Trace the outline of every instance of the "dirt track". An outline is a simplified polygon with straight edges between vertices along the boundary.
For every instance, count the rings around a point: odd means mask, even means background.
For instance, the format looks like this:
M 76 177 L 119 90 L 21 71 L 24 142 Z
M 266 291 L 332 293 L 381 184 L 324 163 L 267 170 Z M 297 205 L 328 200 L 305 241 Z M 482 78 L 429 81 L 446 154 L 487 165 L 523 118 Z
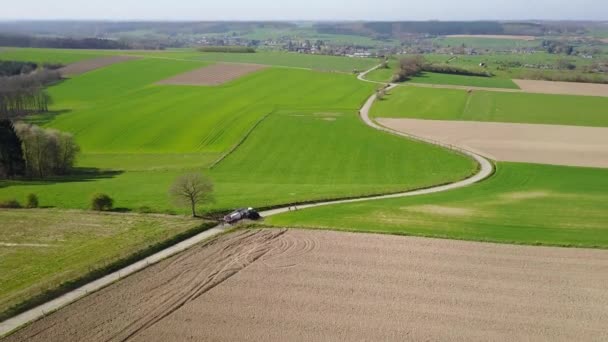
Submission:
M 558 94 L 567 95 L 597 96 L 608 97 L 608 84 L 577 83 L 573 82 L 558 82 L 550 81 L 528 80 L 519 80 L 515 79 L 513 80 L 524 92 L 533 93 Z
M 104 67 L 114 64 L 134 59 L 138 59 L 138 57 L 130 56 L 107 56 L 109 57 L 104 57 L 92 59 L 74 63 L 60 69 L 60 73 L 64 76 L 75 76 Z
M 500 161 L 525 162 L 560 165 L 608 168 L 608 128 L 552 125 L 500 123 L 464 121 L 423 120 L 415 119 L 394 119 L 382 118 L 377 121 L 383 125 L 392 129 L 432 139 L 475 151 L 492 159 Z
M 205 85 L 210 86 L 223 84 L 251 73 L 268 67 L 263 65 L 249 64 L 225 63 L 218 63 L 212 65 L 197 69 L 193 71 L 178 75 L 162 81 L 158 82 L 158 84 L 174 85 Z
M 608 318 L 608 252 L 599 250 L 544 248 L 378 235 L 296 230 L 238 231 L 206 246 L 199 246 L 144 270 L 83 299 L 21 330 L 5 341 L 72 341 L 291 340 L 607 340 L 608 334 L 605 323 Z

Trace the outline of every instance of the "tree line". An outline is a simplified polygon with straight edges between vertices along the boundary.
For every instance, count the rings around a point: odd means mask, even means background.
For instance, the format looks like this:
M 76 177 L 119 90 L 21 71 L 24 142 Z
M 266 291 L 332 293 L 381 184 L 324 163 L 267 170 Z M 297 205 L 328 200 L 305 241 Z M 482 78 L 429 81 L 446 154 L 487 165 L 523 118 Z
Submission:
M 20 123 L 14 124 L 9 120 L 0 120 L 0 178 L 12 178 L 22 176 L 41 178 L 58 175 L 66 175 L 72 170 L 77 156 L 80 150 L 71 134 L 52 129 L 45 129 L 32 124 Z
M 39 37 L 23 35 L 0 34 L 0 46 L 20 47 L 39 48 L 55 48 L 78 49 L 130 49 L 130 46 L 124 42 L 115 40 L 92 38 L 81 38 L 83 39 L 71 38 Z
M 14 118 L 32 113 L 47 112 L 52 100 L 45 88 L 46 85 L 56 82 L 62 78 L 58 71 L 44 69 L 38 70 L 32 73 L 6 77 L 0 77 L 0 119 L 7 119 Z

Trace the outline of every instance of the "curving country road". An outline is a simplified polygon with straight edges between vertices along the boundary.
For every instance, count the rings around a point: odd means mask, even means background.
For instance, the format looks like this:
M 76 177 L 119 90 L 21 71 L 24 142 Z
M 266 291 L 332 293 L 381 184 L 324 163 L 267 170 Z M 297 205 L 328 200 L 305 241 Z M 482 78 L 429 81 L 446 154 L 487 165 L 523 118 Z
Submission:
M 117 271 L 63 295 L 55 299 L 0 323 L 0 337 L 26 324 L 30 323 L 83 297 L 162 260 L 179 253 L 203 241 L 226 231 L 229 227 L 222 225 L 218 226 L 188 239 Z M 423 189 L 393 194 L 342 200 L 335 200 L 297 206 L 298 210 L 322 206 L 393 198 L 408 197 L 435 193 L 465 187 L 483 180 L 492 175 L 493 171 L 493 164 L 487 159 L 471 151 L 409 134 L 396 131 L 380 125 L 373 121 L 370 117 L 370 110 L 377 97 L 373 93 L 360 110 L 360 117 L 365 124 L 377 130 L 441 146 L 468 156 L 474 159 L 479 165 L 478 172 L 469 178 L 454 183 Z M 290 206 L 260 212 L 265 217 L 288 212 L 293 208 Z M 377 66 L 358 75 L 358 79 L 362 81 L 384 85 L 384 83 L 372 81 L 365 79 L 365 75 L 381 66 Z M 391 84 L 386 88 L 389 90 L 397 86 L 397 84 Z

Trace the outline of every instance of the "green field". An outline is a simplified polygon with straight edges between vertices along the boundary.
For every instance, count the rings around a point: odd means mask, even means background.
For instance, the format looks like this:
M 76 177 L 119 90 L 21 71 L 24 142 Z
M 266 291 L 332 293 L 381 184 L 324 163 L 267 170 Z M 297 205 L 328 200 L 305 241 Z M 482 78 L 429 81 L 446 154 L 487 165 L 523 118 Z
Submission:
M 89 50 L 55 49 L 15 48 L 0 48 L 0 60 L 15 60 L 30 61 L 42 63 L 47 62 L 67 64 L 87 59 L 111 55 L 129 55 L 168 60 L 181 61 L 191 61 L 251 63 L 296 68 L 301 68 L 325 71 L 333 71 L 350 73 L 354 70 L 364 71 L 380 63 L 377 59 L 369 58 L 354 58 L 335 56 L 316 55 L 268 51 L 262 51 L 255 53 L 205 53 L 192 49 L 170 49 L 161 51 L 147 50 Z
M 117 207 L 133 210 L 145 206 L 159 212 L 186 212 L 181 208 L 175 208 L 169 201 L 167 191 L 172 181 L 180 174 L 193 170 L 206 173 L 214 180 L 216 191 L 215 202 L 202 207 L 207 210 L 224 210 L 247 205 L 259 207 L 296 202 L 399 191 L 462 179 L 476 168 L 471 160 L 432 146 L 413 142 L 376 131 L 365 126 L 356 115 L 357 111 L 376 86 L 360 81 L 353 75 L 280 68 L 269 68 L 218 87 L 172 86 L 153 84 L 172 75 L 204 66 L 209 62 L 145 58 L 114 65 L 75 77 L 51 88 L 54 113 L 32 118 L 50 127 L 73 133 L 83 152 L 79 160 L 80 173 L 69 177 L 32 181 L 0 181 L 0 199 L 21 198 L 32 192 L 38 194 L 43 206 L 86 209 L 91 193 L 104 192 L 114 197 Z M 214 161 L 242 142 L 253 127 L 256 127 L 236 151 L 211 170 L 206 170 Z
M 415 83 L 445 85 L 470 86 L 473 87 L 499 88 L 516 89 L 520 88 L 510 79 L 494 77 L 486 77 L 470 76 L 447 74 L 425 72 L 420 75 L 411 78 L 408 82 Z
M 268 218 L 265 223 L 282 227 L 303 227 L 424 236 L 509 243 L 608 248 L 608 170 L 515 163 L 499 163 L 494 177 L 477 185 L 443 193 L 407 198 L 372 201 L 302 210 Z
M 447 85 L 469 86 L 476 87 L 499 88 L 517 89 L 519 88 L 510 78 L 496 77 L 489 77 L 467 76 L 462 75 L 446 74 L 428 72 L 424 72 L 419 75 L 413 77 L 405 83 L 409 82 L 426 84 Z M 390 82 L 395 74 L 398 67 L 398 62 L 394 59 L 389 59 L 389 68 L 381 68 L 373 71 L 366 75 L 366 79 L 378 82 Z
M 408 86 L 402 86 L 393 90 L 386 98 L 375 105 L 372 109 L 372 117 L 391 117 L 416 118 L 438 120 L 457 120 L 480 121 L 568 125 L 604 127 L 608 126 L 608 98 L 602 97 L 575 96 L 481 91 L 474 91 L 470 93 L 465 90 L 447 89 L 438 89 Z
M 443 37 L 441 38 L 436 38 L 433 42 L 438 45 L 444 47 L 457 47 L 464 46 L 468 48 L 502 50 L 509 50 L 517 48 L 527 48 L 540 47 L 541 43 L 541 40 L 530 41 L 515 39 L 503 39 L 479 37 Z
M 363 125 L 354 111 L 337 110 L 327 111 L 282 110 L 274 113 L 261 123 L 237 150 L 211 170 L 204 171 L 214 180 L 216 191 L 215 202 L 202 208 L 206 210 L 224 210 L 241 206 L 261 207 L 294 202 L 393 192 L 463 179 L 474 171 L 475 164 L 466 158 L 430 145 L 418 143 L 378 132 Z M 122 160 L 124 164 L 117 162 L 114 154 L 102 160 L 97 159 L 104 155 L 84 155 L 89 164 L 80 163 L 84 167 L 113 165 L 127 171 L 85 174 L 68 178 L 35 182 L 0 182 L 0 198 L 23 198 L 30 192 L 38 193 L 42 205 L 70 208 L 86 208 L 91 194 L 95 192 L 106 192 L 115 199 L 117 207 L 135 209 L 144 205 L 156 211 L 186 211 L 172 206 L 166 193 L 173 179 L 188 169 L 187 162 L 195 162 L 187 157 L 177 167 L 173 163 L 180 155 L 166 154 L 155 165 L 153 160 L 141 160 L 139 155 L 127 154 Z
M 74 50 L 52 49 L 24 48 L 4 48 L 0 47 L 0 60 L 28 61 L 38 63 L 51 63 L 68 64 L 78 62 L 84 60 L 102 56 L 105 52 L 90 50 Z
M 74 280 L 93 270 L 105 267 L 109 264 L 150 246 L 172 238 L 179 234 L 201 226 L 202 221 L 184 217 L 129 214 L 101 214 L 88 212 L 51 210 L 12 210 L 0 209 L 0 218 L 2 235 L 0 249 L 0 317 L 4 317 L 5 310 L 27 299 L 59 286 L 64 282 Z

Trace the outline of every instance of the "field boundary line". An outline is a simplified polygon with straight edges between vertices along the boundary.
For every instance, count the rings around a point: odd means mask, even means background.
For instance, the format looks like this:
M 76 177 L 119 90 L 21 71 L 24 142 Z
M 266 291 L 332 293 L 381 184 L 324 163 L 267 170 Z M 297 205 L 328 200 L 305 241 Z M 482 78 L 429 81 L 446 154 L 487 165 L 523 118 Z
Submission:
M 253 132 L 264 120 L 277 110 L 274 110 L 262 116 L 259 120 L 257 120 L 254 124 L 245 134 L 242 138 L 225 153 L 221 156 L 209 166 L 209 169 L 212 169 L 231 154 L 243 144 Z
M 47 302 L 4 321 L 0 322 L 0 337 L 7 335 L 25 325 L 42 318 L 92 293 L 102 289 L 120 280 L 161 261 L 184 251 L 204 241 L 224 233 L 231 227 L 220 224 L 214 227 L 123 268 L 73 290 Z M 372 196 L 366 196 L 355 198 L 320 202 L 296 206 L 297 210 L 330 205 L 415 196 L 447 191 L 468 186 L 481 181 L 494 174 L 494 166 L 489 160 L 473 152 L 457 147 L 406 133 L 393 130 L 375 123 L 369 116 L 370 109 L 377 99 L 375 92 L 368 99 L 359 111 L 360 116 L 366 125 L 377 130 L 443 147 L 472 157 L 479 165 L 477 173 L 463 180 L 452 183 L 416 190 L 384 195 Z M 291 211 L 294 205 L 290 205 L 260 212 L 263 217 L 271 216 Z M 363 76 L 381 66 L 377 66 L 358 75 L 357 78 L 362 81 L 385 85 L 386 83 L 365 80 Z M 275 111 L 273 110 L 258 121 L 246 136 L 242 139 L 241 145 L 258 124 Z M 385 89 L 390 90 L 399 85 L 390 83 Z M 241 144 L 237 144 L 232 150 L 236 149 Z

